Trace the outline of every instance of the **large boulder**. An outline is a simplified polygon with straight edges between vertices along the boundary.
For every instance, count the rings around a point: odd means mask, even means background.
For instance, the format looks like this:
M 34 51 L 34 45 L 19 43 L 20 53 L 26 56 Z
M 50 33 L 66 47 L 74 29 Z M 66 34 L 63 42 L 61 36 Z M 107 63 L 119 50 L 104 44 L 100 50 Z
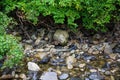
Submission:
M 64 45 L 68 42 L 69 35 L 67 31 L 58 29 L 58 31 L 57 29 L 53 36 L 53 38 L 54 40 L 59 42 L 59 44 Z

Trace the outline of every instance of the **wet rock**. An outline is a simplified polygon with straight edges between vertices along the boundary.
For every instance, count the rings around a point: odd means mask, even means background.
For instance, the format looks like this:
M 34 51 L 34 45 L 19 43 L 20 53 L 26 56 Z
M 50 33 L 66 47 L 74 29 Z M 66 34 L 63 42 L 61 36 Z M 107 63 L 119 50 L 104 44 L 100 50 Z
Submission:
M 82 56 L 84 60 L 95 60 L 96 58 L 96 57 L 91 55 L 83 54 Z
M 36 63 L 32 62 L 28 62 L 27 66 L 28 64 L 28 70 L 33 71 L 39 71 L 40 69 L 40 68 Z
M 67 31 L 61 30 L 60 29 L 56 30 L 56 32 L 54 34 L 53 39 L 56 41 L 60 42 L 61 45 L 63 45 L 67 43 L 68 41 L 68 39 L 69 35 Z
M 45 58 L 41 59 L 39 63 L 42 64 L 47 64 L 50 60 L 51 57 L 46 56 L 47 57 L 43 57 Z
M 40 78 L 42 80 L 58 80 L 57 75 L 55 72 L 45 72 L 45 74 L 44 72 Z
M 107 43 L 102 44 L 104 45 L 104 53 L 108 54 L 113 53 L 111 46 Z
M 59 78 L 59 79 L 63 80 L 64 78 L 65 80 L 70 76 L 66 73 L 64 73 L 60 75 Z
M 69 48 L 72 52 L 72 50 L 76 50 L 77 48 L 77 46 L 73 44 L 69 46 Z

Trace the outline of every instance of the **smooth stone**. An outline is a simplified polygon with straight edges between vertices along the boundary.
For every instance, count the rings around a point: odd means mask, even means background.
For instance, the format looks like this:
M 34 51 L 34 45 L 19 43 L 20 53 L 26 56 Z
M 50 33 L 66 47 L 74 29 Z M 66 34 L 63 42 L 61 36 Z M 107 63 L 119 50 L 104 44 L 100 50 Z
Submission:
M 70 76 L 66 73 L 64 73 L 60 75 L 59 78 L 60 79 L 66 79 Z
M 47 57 L 43 57 L 45 58 L 41 59 L 39 63 L 42 64 L 47 64 L 50 60 L 51 57 L 46 56 Z
M 45 74 L 44 72 L 40 78 L 40 80 L 58 80 L 57 75 L 57 73 L 53 72 L 45 72 Z
M 39 71 L 40 69 L 40 68 L 36 63 L 32 62 L 28 62 L 27 66 L 28 64 L 28 70 L 35 71 Z
M 58 31 L 57 29 L 53 36 L 53 39 L 56 41 L 61 42 L 59 43 L 63 45 L 66 44 L 68 41 L 69 35 L 67 31 L 58 29 Z
M 90 79 L 95 80 L 102 80 L 103 78 L 99 73 L 95 72 L 94 72 L 90 74 L 89 77 Z

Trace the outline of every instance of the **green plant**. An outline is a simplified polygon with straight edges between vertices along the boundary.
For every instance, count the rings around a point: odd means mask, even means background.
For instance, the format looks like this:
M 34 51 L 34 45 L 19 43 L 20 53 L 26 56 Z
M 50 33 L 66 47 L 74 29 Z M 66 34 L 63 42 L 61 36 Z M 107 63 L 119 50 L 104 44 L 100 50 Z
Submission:
M 17 0 L 19 1 L 13 0 L 2 0 L 0 3 L 3 7 L 6 7 L 2 10 L 5 11 L 7 13 L 8 13 L 16 8 L 16 7 L 24 12 L 26 16 L 26 20 L 27 19 L 34 23 L 32 24 L 36 24 L 38 23 L 38 19 L 37 19 L 40 13 L 44 15 L 44 16 L 51 15 L 52 15 L 55 21 L 55 23 L 60 23 L 64 24 L 65 17 L 67 17 L 67 23 L 70 28 L 74 29 L 78 26 L 74 21 L 78 19 L 81 19 L 81 21 L 86 29 L 93 29 L 97 31 L 98 30 L 105 31 L 107 28 L 103 25 L 110 22 L 109 21 L 113 18 L 114 14 L 112 13 L 115 11 L 117 12 L 119 9 L 120 8 L 115 6 L 118 5 L 120 5 L 120 0 L 98 0 L 100 1 L 92 0 L 28 0 Z M 118 17 L 117 14 L 116 16 Z
M 23 57 L 23 50 L 21 45 L 19 44 L 18 43 L 17 39 L 13 36 L 12 35 L 8 35 L 4 34 L 5 35 L 0 35 L 0 59 L 4 59 L 2 58 L 5 57 L 4 66 L 2 67 L 13 67 L 13 65 L 16 65 Z
M 6 32 L 6 28 L 10 25 L 8 24 L 16 23 L 12 21 L 14 20 L 13 19 L 8 17 L 7 15 L 2 12 L 0 12 L 0 60 L 3 59 L 5 60 L 4 63 L 3 69 L 5 67 L 13 67 L 13 65 L 15 65 L 22 59 L 23 55 L 23 51 L 22 47 L 18 42 L 18 41 L 15 37 L 11 35 L 7 35 Z
M 5 13 L 4 15 L 1 11 L 0 14 L 0 35 L 5 33 L 5 29 L 7 28 L 9 24 L 13 22 L 11 17 L 10 19 Z

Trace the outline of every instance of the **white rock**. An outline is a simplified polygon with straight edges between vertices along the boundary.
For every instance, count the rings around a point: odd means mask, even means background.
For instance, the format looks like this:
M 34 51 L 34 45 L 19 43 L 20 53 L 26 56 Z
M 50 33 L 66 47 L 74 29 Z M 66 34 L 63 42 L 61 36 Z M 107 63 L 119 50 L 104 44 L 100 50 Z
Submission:
M 27 66 L 28 64 L 28 70 L 35 71 L 39 71 L 40 69 L 40 68 L 36 63 L 32 62 L 28 62 Z
M 55 72 L 45 72 L 45 74 L 44 72 L 40 78 L 40 80 L 58 80 L 57 75 Z
M 61 42 L 59 43 L 63 44 L 67 43 L 69 35 L 67 31 L 58 29 L 58 31 L 57 29 L 55 33 L 54 34 L 53 39 L 56 41 Z

